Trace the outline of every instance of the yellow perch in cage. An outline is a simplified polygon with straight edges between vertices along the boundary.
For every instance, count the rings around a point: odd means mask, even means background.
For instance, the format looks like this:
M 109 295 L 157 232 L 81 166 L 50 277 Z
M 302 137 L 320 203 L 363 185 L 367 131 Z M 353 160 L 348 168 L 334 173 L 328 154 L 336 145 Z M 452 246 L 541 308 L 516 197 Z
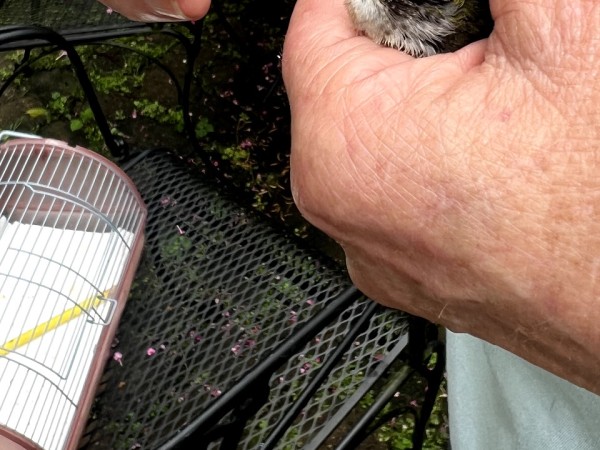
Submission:
M 110 291 L 109 289 L 93 297 L 86 299 L 75 306 L 53 317 L 47 321 L 39 324 L 32 328 L 22 333 L 18 336 L 0 345 L 0 357 L 5 356 L 11 352 L 23 346 L 28 344 L 34 340 L 80 316 L 83 311 L 91 307 L 94 308 L 98 306 L 102 300 L 102 297 L 106 297 Z

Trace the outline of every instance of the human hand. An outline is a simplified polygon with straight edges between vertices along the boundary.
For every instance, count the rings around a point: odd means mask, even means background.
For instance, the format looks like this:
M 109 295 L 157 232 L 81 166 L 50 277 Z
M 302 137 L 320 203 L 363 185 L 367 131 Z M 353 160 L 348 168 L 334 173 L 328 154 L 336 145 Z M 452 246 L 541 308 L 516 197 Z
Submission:
M 452 53 L 416 59 L 356 35 L 341 0 L 298 0 L 287 34 L 283 58 L 284 76 L 292 110 L 292 188 L 296 203 L 307 219 L 341 243 L 346 253 L 349 272 L 357 286 L 375 300 L 487 340 L 596 393 L 600 393 L 600 263 L 600 13 L 600 3 L 594 0 L 491 0 L 495 28 L 490 37 Z
M 132 20 L 146 22 L 186 21 L 199 19 L 206 15 L 210 5 L 210 0 L 99 0 L 104 4 L 114 10 Z

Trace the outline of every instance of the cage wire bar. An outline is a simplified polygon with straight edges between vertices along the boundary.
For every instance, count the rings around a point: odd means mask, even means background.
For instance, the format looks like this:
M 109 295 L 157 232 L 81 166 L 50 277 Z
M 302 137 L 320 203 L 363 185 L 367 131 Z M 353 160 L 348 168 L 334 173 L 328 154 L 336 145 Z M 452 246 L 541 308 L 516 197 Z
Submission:
M 141 252 L 146 211 L 140 196 L 126 176 L 117 166 L 88 150 L 70 147 L 59 141 L 19 137 L 0 145 L 0 387 L 0 448 L 7 448 L 30 449 L 59 450 L 75 448 L 94 394 Z M 1 133 L 0 140 L 11 134 Z

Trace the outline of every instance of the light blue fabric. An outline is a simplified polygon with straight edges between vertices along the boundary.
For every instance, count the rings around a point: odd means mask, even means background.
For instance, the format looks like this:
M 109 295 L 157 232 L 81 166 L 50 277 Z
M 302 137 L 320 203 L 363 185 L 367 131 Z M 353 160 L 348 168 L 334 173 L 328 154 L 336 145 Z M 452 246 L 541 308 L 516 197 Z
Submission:
M 502 349 L 466 334 L 447 333 L 447 358 L 449 419 L 452 450 L 517 450 L 562 450 L 600 450 L 600 396 L 595 395 L 545 371 Z

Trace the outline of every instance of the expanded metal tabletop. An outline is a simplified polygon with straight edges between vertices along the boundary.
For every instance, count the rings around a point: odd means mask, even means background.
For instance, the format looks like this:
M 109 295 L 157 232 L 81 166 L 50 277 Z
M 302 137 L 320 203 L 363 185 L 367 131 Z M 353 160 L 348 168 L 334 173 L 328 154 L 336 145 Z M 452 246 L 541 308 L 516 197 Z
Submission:
M 145 254 L 120 325 L 102 386 L 91 415 L 84 447 L 98 449 L 173 448 L 186 445 L 185 437 L 192 437 L 196 446 L 232 408 L 259 396 L 260 385 L 271 389 L 268 401 L 249 422 L 240 426 L 244 434 L 238 448 L 255 448 L 266 439 L 348 332 L 357 328 L 356 321 L 364 318 L 367 327 L 354 337 L 324 384 L 299 413 L 281 441 L 291 448 L 306 444 L 369 375 L 406 345 L 406 319 L 402 314 L 379 307 L 360 295 L 335 298 L 352 285 L 343 271 L 334 264 L 316 256 L 292 238 L 240 206 L 225 193 L 184 167 L 178 160 L 162 152 L 148 153 L 127 170 L 148 206 Z
M 0 17 L 0 25 L 27 24 L 41 25 L 62 30 L 67 30 L 71 28 L 77 28 L 101 26 L 120 25 L 131 22 L 118 14 L 114 14 L 98 1 L 84 0 L 64 0 L 60 2 L 53 0 L 0 0 L 0 7 L 3 13 Z

